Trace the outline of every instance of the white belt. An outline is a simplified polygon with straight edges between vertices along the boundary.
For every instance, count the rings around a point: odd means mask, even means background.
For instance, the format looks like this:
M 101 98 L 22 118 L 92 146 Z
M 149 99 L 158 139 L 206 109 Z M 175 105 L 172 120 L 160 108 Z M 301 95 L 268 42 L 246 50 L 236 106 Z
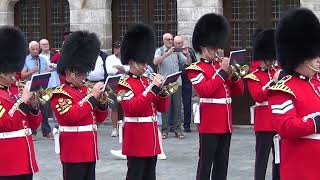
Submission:
M 124 118 L 125 122 L 134 122 L 138 123 L 151 122 L 155 122 L 157 121 L 156 116 L 150 116 L 146 117 L 126 117 Z
M 306 136 L 302 137 L 302 138 L 311 139 L 320 140 L 320 134 L 313 134 Z
M 256 106 L 268 106 L 268 101 L 264 101 L 260 103 L 256 102 L 255 105 Z
M 23 129 L 16 131 L 6 132 L 0 133 L 0 139 L 6 139 L 11 138 L 24 137 L 32 134 L 32 132 L 30 128 L 26 128 L 28 129 Z
M 232 100 L 231 98 L 200 98 L 200 103 L 207 103 L 222 104 L 229 104 L 233 101 Z
M 97 131 L 97 125 L 95 124 L 89 124 L 91 125 L 81 126 L 59 126 L 59 131 L 62 132 L 86 132 Z

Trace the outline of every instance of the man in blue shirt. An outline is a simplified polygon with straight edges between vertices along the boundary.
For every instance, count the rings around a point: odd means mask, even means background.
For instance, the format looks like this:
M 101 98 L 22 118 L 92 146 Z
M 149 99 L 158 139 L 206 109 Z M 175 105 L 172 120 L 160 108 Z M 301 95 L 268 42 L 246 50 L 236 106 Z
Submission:
M 21 79 L 24 80 L 30 80 L 33 74 L 37 74 L 54 71 L 52 70 L 54 69 L 49 68 L 47 61 L 43 56 L 39 56 L 39 43 L 36 41 L 31 41 L 29 44 L 29 53 L 30 53 L 26 58 L 24 67 L 22 71 L 21 72 Z M 53 139 L 53 134 L 52 136 L 51 128 L 48 122 L 49 103 L 47 102 L 46 104 L 42 105 L 40 105 L 40 109 L 42 113 L 43 117 L 43 119 L 41 125 L 42 132 L 44 137 L 46 137 L 49 139 Z M 38 133 L 35 130 L 33 133 L 33 140 L 36 140 L 34 136 Z

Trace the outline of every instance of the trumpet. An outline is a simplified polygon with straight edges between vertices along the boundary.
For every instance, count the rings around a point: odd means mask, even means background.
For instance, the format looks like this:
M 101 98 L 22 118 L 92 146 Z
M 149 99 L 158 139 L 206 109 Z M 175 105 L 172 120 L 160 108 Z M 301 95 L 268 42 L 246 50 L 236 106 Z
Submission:
M 114 100 L 108 97 L 111 96 L 109 95 L 116 97 L 116 98 L 118 102 L 122 101 L 125 95 L 125 91 L 121 90 L 120 89 L 119 93 L 115 93 L 107 84 L 104 93 L 102 93 L 98 99 L 98 102 L 101 104 L 114 103 Z M 85 81 L 84 84 L 87 88 L 88 89 L 87 93 L 91 93 L 94 85 L 96 83 L 92 83 Z
M 172 82 L 174 83 L 169 83 L 169 84 L 164 86 L 163 84 L 160 88 L 161 90 L 160 89 L 160 94 L 166 94 L 164 95 L 169 96 L 173 94 L 177 91 L 179 86 L 178 86 L 177 82 Z M 146 78 L 147 77 L 151 82 L 155 76 L 155 73 L 150 72 L 147 68 L 145 71 Z
M 243 77 L 248 74 L 250 69 L 248 65 L 247 64 L 241 65 L 237 63 L 232 64 L 229 66 L 231 66 L 233 70 L 232 69 L 231 77 Z M 217 54 L 219 53 L 215 53 L 215 55 L 218 59 L 222 60 L 222 58 Z

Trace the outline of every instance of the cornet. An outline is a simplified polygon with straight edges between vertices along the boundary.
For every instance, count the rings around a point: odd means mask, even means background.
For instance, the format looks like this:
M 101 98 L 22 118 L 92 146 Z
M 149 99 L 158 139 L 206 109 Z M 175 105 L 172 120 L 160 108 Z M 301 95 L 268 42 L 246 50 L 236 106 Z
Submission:
M 31 103 L 35 105 L 43 105 L 45 104 L 52 98 L 54 89 L 50 88 L 45 88 L 47 89 L 42 89 L 36 92 L 35 91 L 33 95 L 30 99 Z M 25 87 L 27 82 L 25 81 L 18 81 L 18 88 L 19 92 L 22 92 L 23 88 Z
M 173 94 L 178 90 L 178 86 L 177 82 L 173 82 L 175 83 L 169 83 L 169 84 L 165 86 L 161 86 L 160 94 L 166 94 L 164 95 L 169 96 Z M 145 73 L 148 78 L 148 79 L 152 81 L 155 76 L 155 73 L 151 73 L 147 68 L 145 71 Z
M 106 84 L 106 88 L 105 90 L 98 99 L 98 102 L 102 104 L 113 103 L 115 102 L 110 98 L 108 97 L 111 95 L 116 97 L 118 102 L 122 101 L 122 99 L 123 99 L 125 95 L 125 91 L 121 90 L 121 91 L 118 92 L 120 93 L 116 93 L 107 85 Z M 91 93 L 92 90 L 95 83 L 92 83 L 84 81 L 84 85 L 86 86 L 88 90 L 87 89 L 87 93 Z
M 248 65 L 247 64 L 241 65 L 237 63 L 229 65 L 233 68 L 232 69 L 231 77 L 243 77 L 248 74 L 250 69 Z M 215 53 L 215 55 L 218 59 L 222 60 L 222 58 L 217 54 L 219 53 Z

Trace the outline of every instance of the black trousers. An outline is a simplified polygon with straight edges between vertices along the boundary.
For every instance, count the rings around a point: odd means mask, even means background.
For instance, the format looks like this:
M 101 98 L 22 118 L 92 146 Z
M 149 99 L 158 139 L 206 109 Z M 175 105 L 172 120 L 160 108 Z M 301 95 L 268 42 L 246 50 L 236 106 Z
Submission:
M 63 168 L 63 179 L 66 180 L 95 180 L 95 166 L 96 162 L 92 162 L 74 163 L 66 163 L 62 162 Z
M 187 78 L 186 74 L 182 74 L 181 76 L 182 80 L 182 98 L 184 113 L 184 129 L 190 129 L 191 119 L 191 110 L 192 104 L 191 106 L 192 96 L 192 84 L 188 78 Z
M 49 124 L 48 119 L 50 108 L 50 104 L 48 101 L 46 104 L 42 105 L 40 105 L 40 110 L 42 114 L 43 119 L 42 120 L 41 125 L 41 129 L 43 136 L 45 136 L 51 132 L 51 128 Z M 37 133 L 36 129 L 35 131 L 32 132 L 33 135 L 36 135 Z
M 254 179 L 257 180 L 264 180 L 265 178 L 270 151 L 272 149 L 273 158 L 272 167 L 272 180 L 279 180 L 280 178 L 279 168 L 279 164 L 275 164 L 274 157 L 275 154 L 274 149 L 273 138 L 275 134 L 276 136 L 276 132 L 270 132 L 256 132 L 256 153 L 255 168 Z
M 156 170 L 157 156 L 149 157 L 132 157 L 128 156 L 127 159 L 127 166 L 128 168 L 126 180 L 156 180 Z
M 0 180 L 32 180 L 33 178 L 33 174 L 26 174 L 24 175 L 10 176 L 0 176 Z
M 211 180 L 226 180 L 227 176 L 228 164 L 229 156 L 229 152 L 231 137 L 231 133 L 219 134 L 205 134 L 199 133 L 199 159 L 197 173 L 197 180 L 209 180 L 211 174 Z

